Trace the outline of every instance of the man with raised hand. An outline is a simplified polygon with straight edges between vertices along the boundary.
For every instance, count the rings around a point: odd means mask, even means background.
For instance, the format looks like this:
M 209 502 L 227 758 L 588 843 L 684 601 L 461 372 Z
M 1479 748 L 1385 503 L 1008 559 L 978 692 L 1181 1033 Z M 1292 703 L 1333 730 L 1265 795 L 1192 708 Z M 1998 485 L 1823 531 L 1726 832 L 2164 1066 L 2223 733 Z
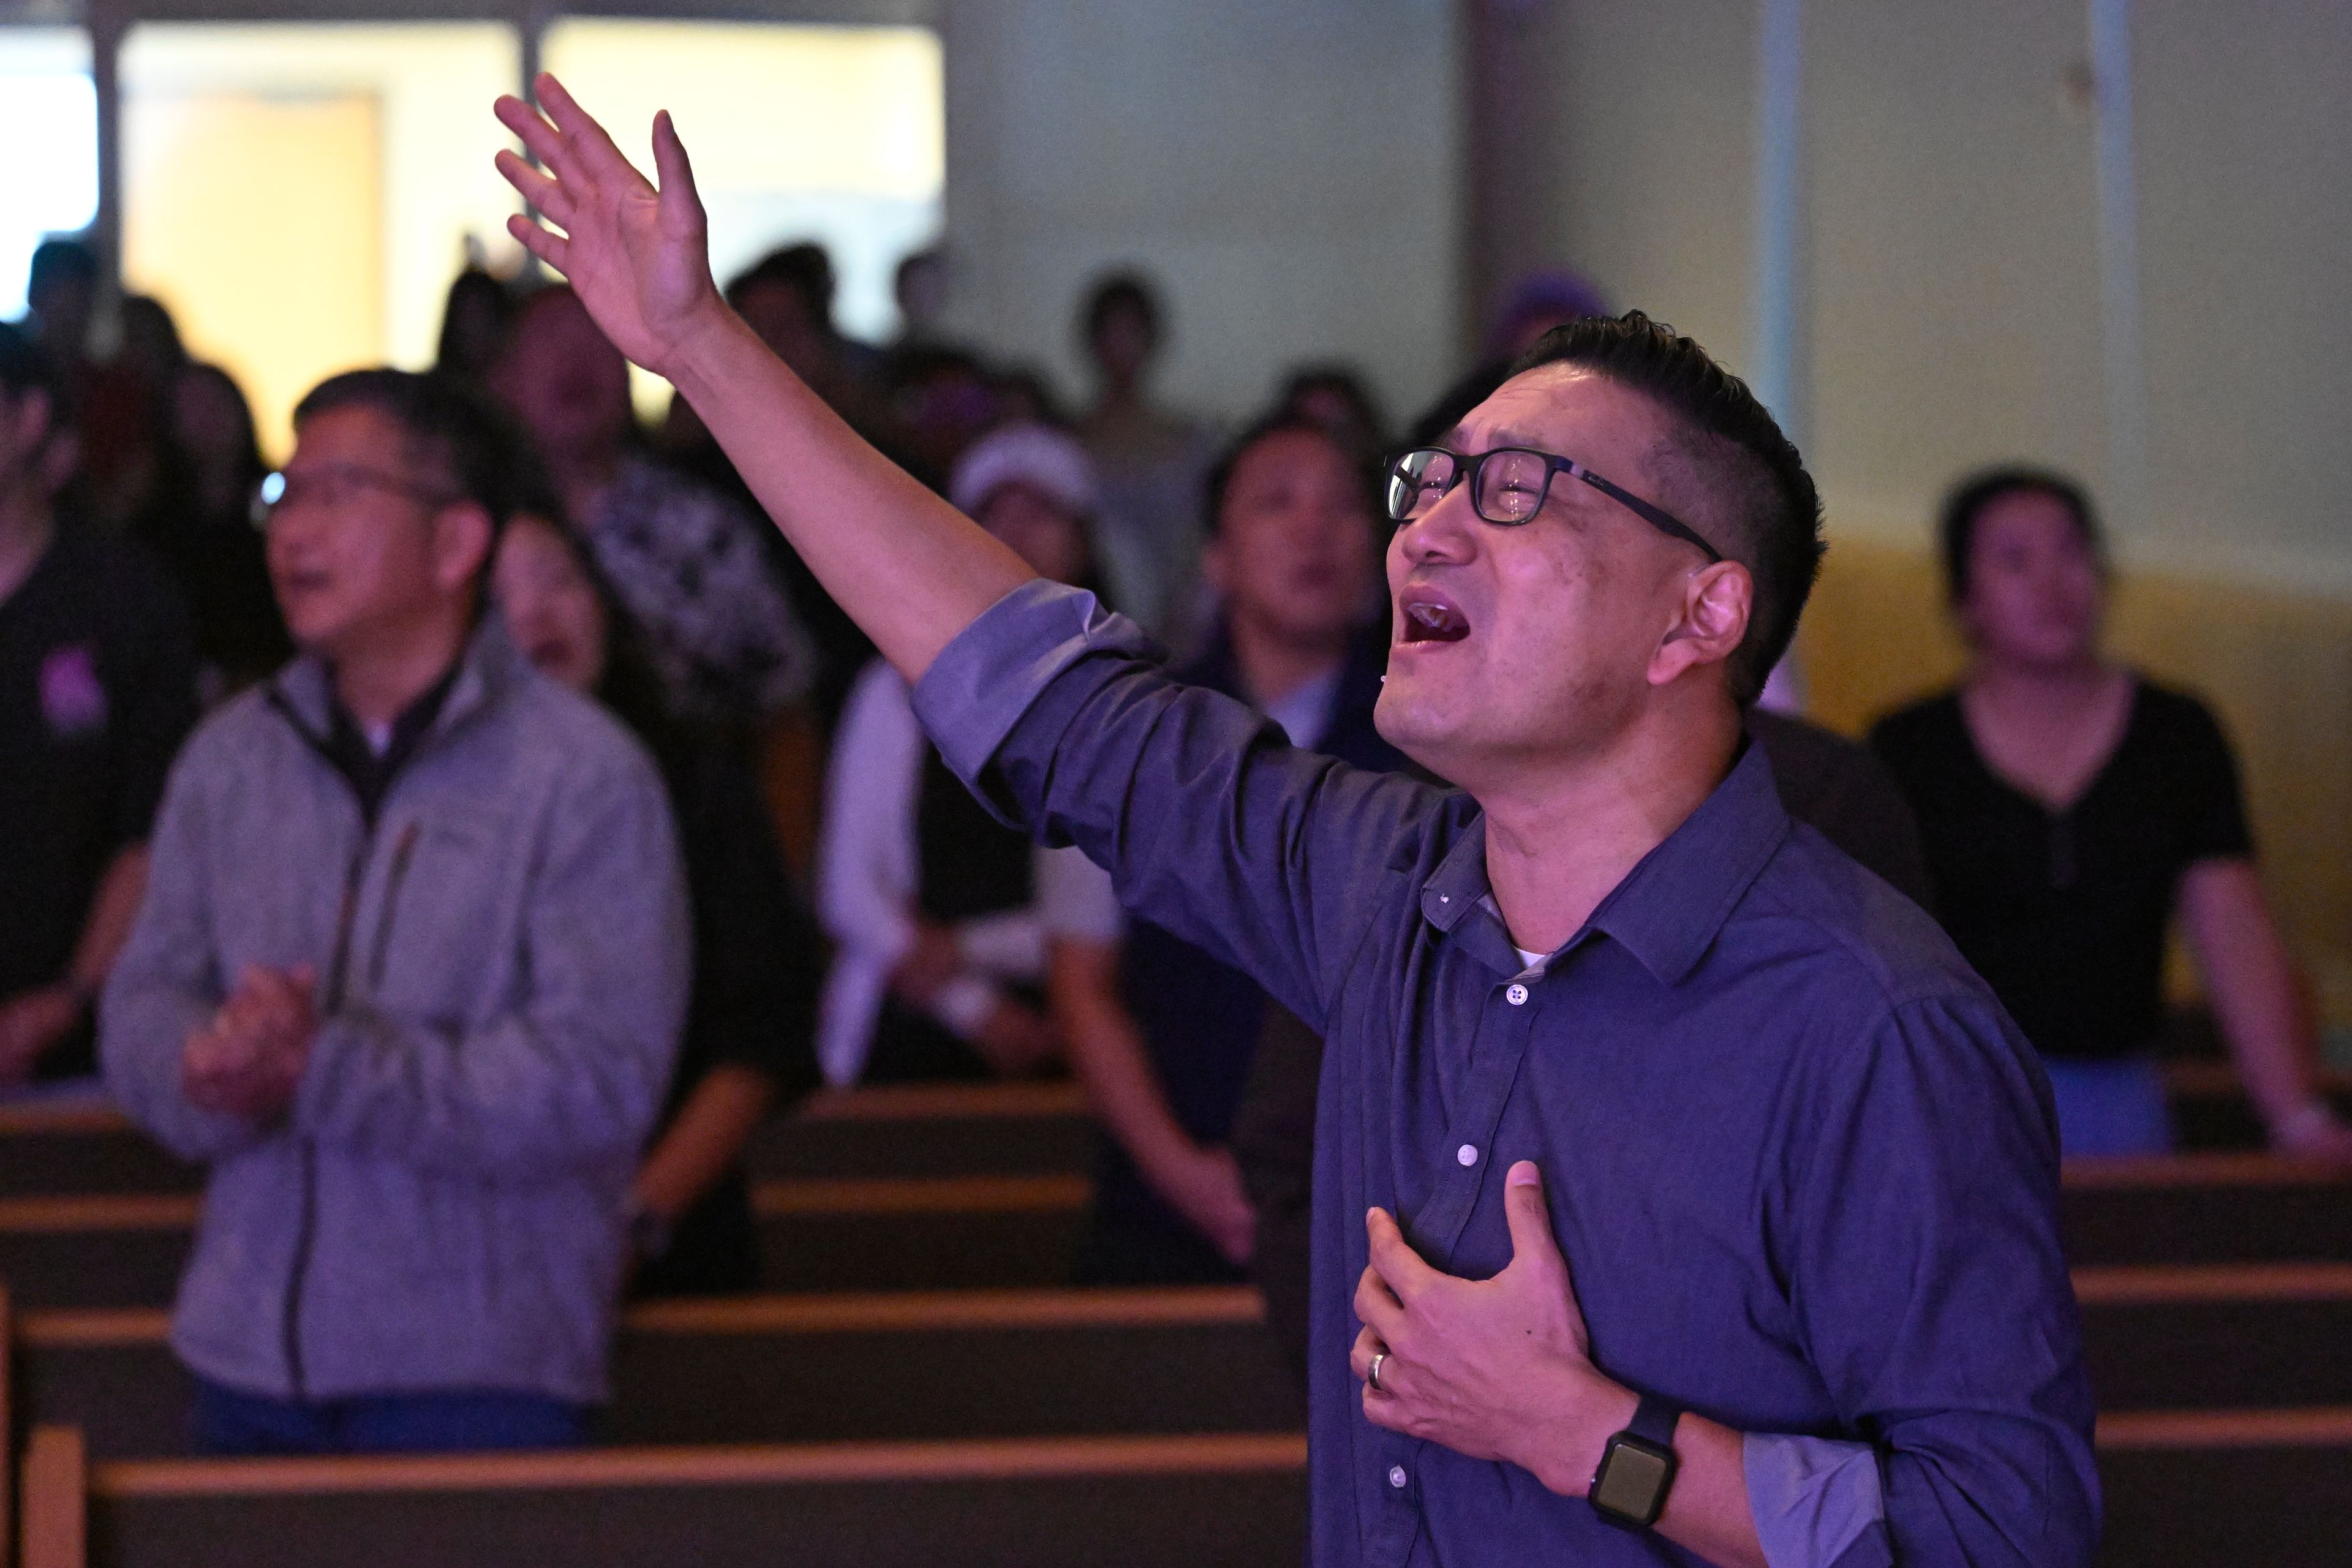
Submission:
M 1318 1131 L 1311 1429 L 1312 1553 L 1318 1564 L 1475 1563 L 2085 1563 L 2097 1533 L 2091 1404 L 2055 1218 L 2057 1161 L 2048 1090 L 2027 1045 L 1924 914 L 1785 815 L 1741 716 L 1792 632 L 1820 552 L 1814 487 L 1766 412 L 1696 347 L 1640 317 L 1577 322 L 1549 336 L 1440 448 L 1402 457 L 1391 472 L 1392 647 L 1379 728 L 1454 792 L 1300 753 L 1238 701 L 1170 681 L 1129 624 L 1052 584 L 863 445 L 726 310 L 709 279 L 702 212 L 675 127 L 656 117 L 656 191 L 552 79 L 540 79 L 541 110 L 506 99 L 498 112 L 543 166 L 501 153 L 500 167 L 551 226 L 517 217 L 516 237 L 570 279 L 617 345 L 682 390 L 818 577 L 906 676 L 941 752 L 998 809 L 1105 865 L 1127 907 L 1242 966 L 1328 1039 Z

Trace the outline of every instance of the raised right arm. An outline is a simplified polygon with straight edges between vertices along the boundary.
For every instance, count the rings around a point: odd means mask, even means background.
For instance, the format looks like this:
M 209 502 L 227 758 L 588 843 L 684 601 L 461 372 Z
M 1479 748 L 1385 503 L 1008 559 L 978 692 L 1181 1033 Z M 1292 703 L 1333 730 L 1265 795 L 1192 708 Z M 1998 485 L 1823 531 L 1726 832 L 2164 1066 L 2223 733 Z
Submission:
M 686 396 L 812 573 L 909 682 L 919 679 L 940 650 L 982 612 L 1034 574 L 1017 556 L 865 443 L 762 343 L 722 300 L 709 272 L 705 218 L 684 150 L 666 112 L 655 120 L 657 191 L 551 76 L 535 84 L 541 109 L 505 97 L 496 110 L 543 166 L 536 169 L 509 151 L 498 154 L 499 168 L 557 232 L 520 215 L 509 222 L 517 239 L 569 279 L 605 334 L 632 360 L 671 381 Z

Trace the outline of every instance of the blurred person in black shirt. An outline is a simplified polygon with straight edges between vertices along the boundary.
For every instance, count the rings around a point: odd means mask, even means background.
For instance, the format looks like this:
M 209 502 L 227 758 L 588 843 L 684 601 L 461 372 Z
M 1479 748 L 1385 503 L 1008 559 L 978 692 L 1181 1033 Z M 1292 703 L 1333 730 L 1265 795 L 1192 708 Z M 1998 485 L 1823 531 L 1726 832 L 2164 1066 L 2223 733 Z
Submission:
M 201 692 L 208 708 L 278 669 L 294 651 L 268 575 L 263 535 L 254 522 L 257 494 L 266 471 L 250 408 L 235 381 L 216 364 L 191 363 L 179 370 L 171 385 L 159 480 L 152 499 L 133 522 L 133 532 L 155 553 L 192 612 Z
M 172 758 L 195 718 L 194 683 L 185 614 L 161 575 L 133 552 L 60 520 L 55 500 L 71 463 L 55 370 L 21 331 L 0 325 L 0 1089 L 33 1079 L 79 1076 L 93 1069 L 92 1005 L 127 936 L 146 886 L 146 841 Z
M 507 285 L 482 268 L 469 266 L 453 279 L 446 298 L 442 325 L 437 339 L 435 371 L 474 385 L 484 383 L 498 357 L 515 314 L 513 297 Z
M 816 1086 L 814 1032 L 821 963 L 819 934 L 802 898 L 791 883 L 755 778 L 736 752 L 703 740 L 667 714 L 635 628 L 576 534 L 558 521 L 550 497 L 511 519 L 499 547 L 491 583 L 513 641 L 543 672 L 600 700 L 635 731 L 660 764 L 677 820 L 693 917 L 694 968 L 685 1034 L 662 1120 L 635 1183 L 631 1239 L 638 1265 L 632 1289 L 640 1296 L 709 1294 L 752 1289 L 759 1284 L 758 1241 L 741 1155 L 761 1119 Z
M 2314 1026 L 2300 981 L 2263 894 L 2230 745 L 2204 705 L 2107 658 L 2098 646 L 2109 574 L 2097 521 L 2082 489 L 2058 474 L 2011 467 L 1970 477 L 1946 501 L 1940 531 L 1948 597 L 1973 654 L 1959 686 L 1883 720 L 1871 740 L 1908 797 L 1922 833 L 1943 924 L 2042 1056 L 2054 1089 L 2064 1153 L 2158 1154 L 2172 1146 L 2165 1085 L 2156 1054 L 2167 930 L 2177 917 L 2199 963 L 2217 1020 L 2274 1145 L 2291 1152 L 2352 1159 L 2352 1136 L 2313 1089 Z

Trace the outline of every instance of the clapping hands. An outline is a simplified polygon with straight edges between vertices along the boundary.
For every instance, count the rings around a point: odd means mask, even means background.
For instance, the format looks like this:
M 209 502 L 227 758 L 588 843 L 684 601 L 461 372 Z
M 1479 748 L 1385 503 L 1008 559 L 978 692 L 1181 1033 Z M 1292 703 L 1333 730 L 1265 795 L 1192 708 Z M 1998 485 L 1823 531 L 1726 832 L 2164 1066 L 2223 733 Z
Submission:
M 291 1103 L 320 1022 L 313 999 L 316 972 L 308 964 L 283 971 L 247 964 L 233 992 L 206 1026 L 191 1033 L 183 1049 L 182 1089 L 190 1102 L 205 1110 L 253 1121 L 267 1121 L 283 1113 Z

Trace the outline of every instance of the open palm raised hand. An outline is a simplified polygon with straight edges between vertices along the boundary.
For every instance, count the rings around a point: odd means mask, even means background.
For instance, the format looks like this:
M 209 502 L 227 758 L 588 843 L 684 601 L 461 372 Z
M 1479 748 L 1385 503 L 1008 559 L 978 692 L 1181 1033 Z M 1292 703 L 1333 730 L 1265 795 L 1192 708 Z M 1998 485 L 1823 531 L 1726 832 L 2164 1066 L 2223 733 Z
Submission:
M 609 339 L 632 361 L 666 375 L 687 343 L 726 315 L 709 263 L 706 220 L 684 148 L 666 110 L 654 119 L 653 142 L 658 189 L 630 163 L 601 125 L 583 110 L 554 77 L 541 74 L 535 84 L 540 108 L 510 96 L 498 99 L 494 112 L 544 166 L 535 167 L 509 150 L 496 153 L 497 168 L 546 222 L 520 214 L 508 219 L 509 231 L 528 250 L 565 276 Z

